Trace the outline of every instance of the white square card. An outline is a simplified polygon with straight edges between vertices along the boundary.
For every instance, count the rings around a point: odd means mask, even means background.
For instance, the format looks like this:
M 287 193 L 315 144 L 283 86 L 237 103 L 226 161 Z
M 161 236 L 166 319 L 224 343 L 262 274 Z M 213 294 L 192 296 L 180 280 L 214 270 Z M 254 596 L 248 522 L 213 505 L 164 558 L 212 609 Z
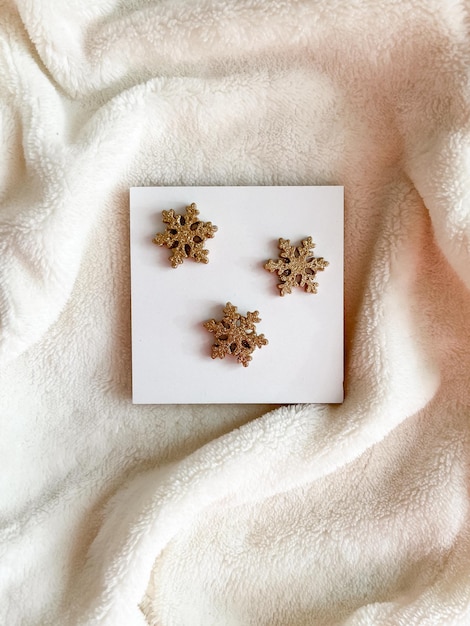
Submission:
M 343 186 L 291 187 L 135 187 L 130 190 L 133 403 L 147 404 L 168 403 L 338 403 L 343 401 Z M 170 251 L 151 242 L 156 233 L 165 231 L 161 212 L 172 208 L 180 215 L 190 203 L 196 203 L 201 221 L 209 221 L 219 227 L 213 239 L 208 239 L 204 247 L 209 250 L 209 264 L 187 259 L 175 269 L 169 263 Z M 226 302 L 231 302 L 242 315 L 257 310 L 261 320 L 257 325 L 257 334 L 263 333 L 270 343 L 254 351 L 248 367 L 244 367 L 232 356 L 211 360 L 211 347 L 215 338 L 202 324 L 209 319 L 221 320 Z M 313 295 L 298 287 L 282 298 L 279 294 L 277 274 L 268 272 L 263 266 L 270 259 L 278 259 L 278 238 L 288 239 L 296 246 L 309 235 L 315 244 L 313 255 L 328 260 L 329 266 L 317 273 L 318 293 Z

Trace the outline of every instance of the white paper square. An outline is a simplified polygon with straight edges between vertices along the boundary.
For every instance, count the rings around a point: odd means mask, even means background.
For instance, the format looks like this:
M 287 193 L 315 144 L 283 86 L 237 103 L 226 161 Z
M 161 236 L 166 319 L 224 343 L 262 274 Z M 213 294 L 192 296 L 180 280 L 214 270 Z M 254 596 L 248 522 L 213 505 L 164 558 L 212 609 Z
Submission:
M 343 396 L 343 186 L 290 187 L 136 187 L 130 189 L 133 402 L 143 404 L 176 403 L 340 403 Z M 170 250 L 152 243 L 155 234 L 166 230 L 161 218 L 162 210 L 174 209 L 179 214 L 192 202 L 196 202 L 202 221 L 210 221 L 218 227 L 215 237 L 206 241 L 205 247 L 209 250 L 209 264 L 197 263 L 189 259 L 175 269 L 169 265 Z M 213 318 L 221 320 L 226 302 L 236 305 L 240 313 L 258 310 L 262 321 L 257 326 L 257 332 L 265 335 L 270 344 L 254 351 L 249 366 L 245 368 L 232 357 L 212 360 L 209 356 L 214 337 L 203 326 L 203 322 Z M 278 259 L 278 241 L 281 236 L 296 246 L 310 234 L 315 244 L 314 256 L 326 258 L 330 265 L 317 274 L 318 294 L 310 294 L 299 288 L 283 297 L 279 295 L 277 274 L 266 271 L 263 266 L 268 259 Z

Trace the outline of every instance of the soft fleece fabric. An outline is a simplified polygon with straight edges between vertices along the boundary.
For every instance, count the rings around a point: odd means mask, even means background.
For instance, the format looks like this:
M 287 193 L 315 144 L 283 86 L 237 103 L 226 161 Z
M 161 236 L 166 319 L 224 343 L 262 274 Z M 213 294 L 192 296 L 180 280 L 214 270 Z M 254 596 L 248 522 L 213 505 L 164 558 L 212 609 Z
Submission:
M 0 0 L 0 159 L 1 471 L 0 622 L 7 625 L 310 626 L 470 625 L 469 461 L 470 457 L 470 229 L 469 2 L 465 0 L 129 0 Z M 345 326 L 346 338 L 345 403 L 338 406 L 132 406 L 129 309 L 128 186 L 163 185 L 345 184 Z

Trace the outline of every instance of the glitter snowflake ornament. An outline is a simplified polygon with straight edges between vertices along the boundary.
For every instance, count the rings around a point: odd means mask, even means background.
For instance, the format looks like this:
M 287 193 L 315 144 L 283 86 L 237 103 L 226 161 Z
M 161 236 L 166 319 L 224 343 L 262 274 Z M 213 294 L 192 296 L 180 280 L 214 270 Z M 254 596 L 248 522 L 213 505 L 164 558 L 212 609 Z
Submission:
M 192 258 L 197 262 L 208 263 L 207 255 L 209 251 L 203 248 L 206 239 L 213 238 L 218 227 L 209 222 L 203 222 L 198 219 L 199 212 L 195 203 L 186 207 L 184 215 L 176 214 L 174 210 L 162 211 L 162 222 L 167 225 L 165 232 L 156 234 L 153 240 L 154 243 L 160 246 L 167 246 L 172 252 L 170 259 L 171 266 L 174 268 L 183 263 L 184 258 Z
M 277 273 L 281 282 L 277 286 L 280 291 L 280 295 L 283 296 L 287 293 L 292 293 L 292 288 L 297 286 L 304 289 L 310 293 L 316 294 L 318 285 L 315 281 L 316 273 L 325 269 L 330 264 L 321 257 L 315 258 L 312 251 L 315 246 L 311 237 L 308 237 L 302 241 L 300 246 L 292 246 L 289 240 L 279 239 L 280 258 L 277 260 L 270 260 L 263 266 L 266 270 Z
M 244 316 L 237 312 L 237 307 L 228 302 L 223 310 L 224 316 L 220 322 L 213 319 L 204 323 L 204 327 L 210 332 L 214 334 L 214 344 L 212 345 L 211 354 L 212 359 L 219 358 L 223 359 L 227 355 L 235 357 L 244 367 L 247 367 L 252 359 L 251 355 L 256 347 L 260 348 L 264 345 L 268 345 L 268 341 L 263 334 L 257 335 L 255 324 L 261 321 L 258 311 L 249 312 Z

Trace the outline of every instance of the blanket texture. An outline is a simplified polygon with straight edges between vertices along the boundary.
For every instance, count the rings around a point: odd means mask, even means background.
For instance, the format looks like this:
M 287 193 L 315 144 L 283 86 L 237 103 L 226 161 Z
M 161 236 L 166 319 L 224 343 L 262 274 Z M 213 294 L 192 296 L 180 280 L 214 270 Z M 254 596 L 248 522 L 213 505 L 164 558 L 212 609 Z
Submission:
M 469 0 L 0 0 L 0 362 L 0 551 L 0 622 L 5 625 L 208 626 L 433 626 L 470 624 L 470 527 L 469 523 L 470 399 L 470 41 Z M 337 406 L 132 406 L 130 397 L 128 187 L 148 185 L 249 185 L 345 185 L 345 403 Z

